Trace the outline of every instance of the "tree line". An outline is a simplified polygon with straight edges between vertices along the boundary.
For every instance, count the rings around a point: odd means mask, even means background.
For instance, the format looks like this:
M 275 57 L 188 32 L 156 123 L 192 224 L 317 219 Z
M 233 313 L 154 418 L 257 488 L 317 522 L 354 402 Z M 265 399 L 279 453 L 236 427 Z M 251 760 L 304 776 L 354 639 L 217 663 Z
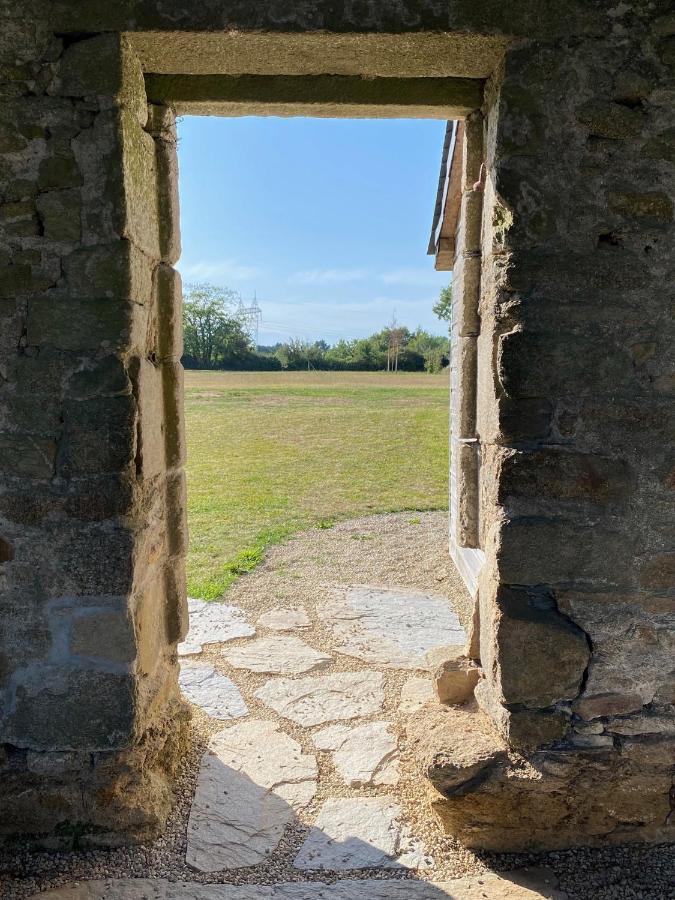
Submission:
M 186 368 L 242 370 L 355 370 L 368 371 L 391 370 L 439 372 L 448 363 L 449 343 L 447 336 L 433 335 L 418 327 L 414 332 L 402 325 L 385 328 L 366 338 L 339 341 L 332 346 L 323 340 L 311 342 L 295 339 L 264 347 L 255 347 L 238 308 L 238 295 L 231 290 L 206 284 L 186 285 L 183 316 L 184 332 L 184 350 L 183 363 Z M 445 288 L 433 310 L 440 319 L 449 320 L 450 288 Z

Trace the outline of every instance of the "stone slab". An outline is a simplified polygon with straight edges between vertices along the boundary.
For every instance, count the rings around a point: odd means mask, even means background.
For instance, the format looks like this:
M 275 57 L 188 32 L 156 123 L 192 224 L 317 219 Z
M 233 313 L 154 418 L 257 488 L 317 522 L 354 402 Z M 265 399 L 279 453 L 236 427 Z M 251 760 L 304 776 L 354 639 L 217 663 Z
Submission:
M 243 611 L 236 607 L 215 601 L 206 601 L 198 599 L 188 598 L 189 630 L 185 640 L 178 644 L 177 651 L 179 656 L 200 654 L 205 645 L 224 642 L 239 638 L 251 636 L 255 633 L 254 627 L 246 622 Z
M 184 696 L 192 703 L 200 707 L 209 715 L 217 719 L 226 720 L 242 717 L 248 715 L 248 708 L 236 685 L 230 679 L 218 672 L 211 665 L 184 661 L 180 667 L 179 684 Z
M 389 795 L 380 797 L 334 798 L 326 800 L 319 813 L 315 824 L 310 831 L 294 861 L 294 866 L 299 869 L 333 871 L 373 868 L 427 868 L 434 862 L 426 856 L 421 842 L 412 837 L 407 826 L 401 822 L 401 808 Z
M 259 673 L 288 675 L 305 673 L 328 664 L 332 658 L 329 654 L 316 650 L 295 636 L 274 635 L 256 639 L 238 647 L 225 651 L 224 656 L 233 667 Z
M 173 882 L 163 879 L 119 879 L 90 881 L 62 887 L 33 896 L 30 900 L 483 900 L 487 897 L 491 900 L 568 900 L 568 895 L 556 889 L 556 879 L 549 870 L 530 869 L 510 872 L 499 875 L 492 873 L 470 876 L 445 882 L 430 882 L 408 879 L 344 880 L 329 884 L 320 882 L 261 885 L 202 884 L 186 882 Z
M 407 714 L 411 714 L 421 709 L 429 703 L 436 699 L 433 684 L 429 679 L 421 676 L 413 676 L 404 683 L 401 692 L 401 696 L 399 708 L 402 713 Z
M 286 631 L 298 629 L 305 629 L 311 627 L 311 621 L 304 609 L 296 608 L 276 607 L 262 614 L 257 621 L 258 626 L 277 631 Z
M 279 678 L 269 681 L 255 692 L 255 696 L 282 716 L 306 727 L 342 720 L 347 720 L 376 713 L 381 709 L 384 701 L 384 678 L 381 672 L 363 671 L 359 672 L 344 672 L 321 676 L 310 676 L 298 679 Z
M 276 848 L 285 828 L 298 810 L 311 800 L 316 790 L 317 767 L 315 756 L 304 754 L 298 742 L 279 730 L 278 723 L 253 719 L 214 734 L 202 761 L 188 825 L 186 862 L 200 872 L 212 872 L 256 865 L 264 861 Z
M 348 589 L 343 596 L 326 604 L 323 610 L 325 620 L 331 624 L 337 641 L 336 651 L 359 658 L 371 663 L 400 669 L 429 669 L 425 655 L 436 647 L 450 644 L 465 645 L 466 635 L 448 599 L 442 595 L 403 590 L 359 586 Z
M 343 725 L 332 725 L 313 735 L 313 741 L 317 749 L 333 751 L 332 761 L 337 771 L 346 783 L 352 787 L 368 785 L 393 785 L 399 781 L 399 759 L 397 738 L 390 732 L 390 723 L 384 722 L 364 723 L 353 728 Z

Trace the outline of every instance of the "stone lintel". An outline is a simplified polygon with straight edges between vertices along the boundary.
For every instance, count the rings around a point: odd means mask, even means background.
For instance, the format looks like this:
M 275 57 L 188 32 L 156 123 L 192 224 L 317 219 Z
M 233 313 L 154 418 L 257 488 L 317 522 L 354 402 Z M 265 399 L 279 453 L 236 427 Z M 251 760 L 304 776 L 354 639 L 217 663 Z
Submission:
M 465 117 L 482 104 L 483 83 L 476 79 L 452 78 L 366 78 L 358 76 L 326 75 L 301 76 L 227 75 L 147 75 L 146 85 L 149 101 L 173 106 L 179 114 L 236 116 L 241 115 L 310 116 L 319 117 L 395 117 L 452 119 Z

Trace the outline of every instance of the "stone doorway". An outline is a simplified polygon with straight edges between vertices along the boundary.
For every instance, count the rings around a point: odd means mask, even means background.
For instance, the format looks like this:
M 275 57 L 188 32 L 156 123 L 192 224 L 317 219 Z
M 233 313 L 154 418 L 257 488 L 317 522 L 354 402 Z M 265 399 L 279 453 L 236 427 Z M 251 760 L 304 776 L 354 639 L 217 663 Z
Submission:
M 445 11 L 398 9 L 365 22 L 348 10 L 274 11 L 233 12 L 228 24 L 210 2 L 189 13 L 169 0 L 129 13 L 129 4 L 84 9 L 61 3 L 7 11 L 3 76 L 11 119 L 3 123 L 3 224 L 8 235 L 2 313 L 3 460 L 7 471 L 2 497 L 3 657 L 2 775 L 6 790 L 5 832 L 111 841 L 145 837 L 160 830 L 170 803 L 171 772 L 182 742 L 175 647 L 187 630 L 182 560 L 185 548 L 179 289 L 172 267 L 178 255 L 173 108 L 231 114 L 241 109 L 355 115 L 378 108 L 392 114 L 467 119 L 481 109 L 486 165 L 482 223 L 491 251 L 482 257 L 478 391 L 481 448 L 480 525 L 484 554 L 473 633 L 483 672 L 477 699 L 497 739 L 542 777 L 522 781 L 500 745 L 480 771 L 481 779 L 447 791 L 442 809 L 451 832 L 488 846 L 522 847 L 532 834 L 538 846 L 672 839 L 673 634 L 670 425 L 672 410 L 672 317 L 663 296 L 672 266 L 672 17 L 650 7 L 573 4 L 557 13 L 535 2 L 523 11 L 452 3 Z M 553 784 L 543 822 L 535 783 Z

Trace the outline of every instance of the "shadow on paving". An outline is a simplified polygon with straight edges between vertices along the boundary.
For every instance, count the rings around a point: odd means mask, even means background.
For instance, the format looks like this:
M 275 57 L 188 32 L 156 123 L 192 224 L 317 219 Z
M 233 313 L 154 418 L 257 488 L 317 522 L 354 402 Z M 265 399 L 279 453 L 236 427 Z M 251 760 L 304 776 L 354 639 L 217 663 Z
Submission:
M 401 836 L 401 830 L 392 830 L 387 823 L 372 823 L 374 836 L 370 839 L 349 832 L 353 824 L 362 829 L 364 824 L 341 819 L 329 833 L 314 825 L 307 829 L 301 848 L 295 847 L 293 863 L 277 883 L 229 884 L 224 879 L 248 877 L 256 881 L 255 865 L 260 866 L 260 881 L 269 880 L 267 864 L 288 827 L 300 825 L 295 808 L 281 795 L 291 793 L 284 782 L 269 789 L 256 783 L 245 774 L 223 765 L 215 767 L 211 765 L 208 788 L 200 799 L 197 793 L 188 825 L 188 857 L 199 881 L 191 881 L 183 868 L 180 873 L 182 880 L 132 878 L 80 881 L 33 895 L 38 900 L 485 900 L 535 900 L 539 898 L 566 900 L 567 894 L 555 890 L 553 873 L 535 870 L 497 874 L 489 873 L 438 883 L 423 880 L 400 862 L 414 845 Z M 217 883 L 199 883 L 206 879 Z M 362 804 L 373 798 L 363 797 Z

